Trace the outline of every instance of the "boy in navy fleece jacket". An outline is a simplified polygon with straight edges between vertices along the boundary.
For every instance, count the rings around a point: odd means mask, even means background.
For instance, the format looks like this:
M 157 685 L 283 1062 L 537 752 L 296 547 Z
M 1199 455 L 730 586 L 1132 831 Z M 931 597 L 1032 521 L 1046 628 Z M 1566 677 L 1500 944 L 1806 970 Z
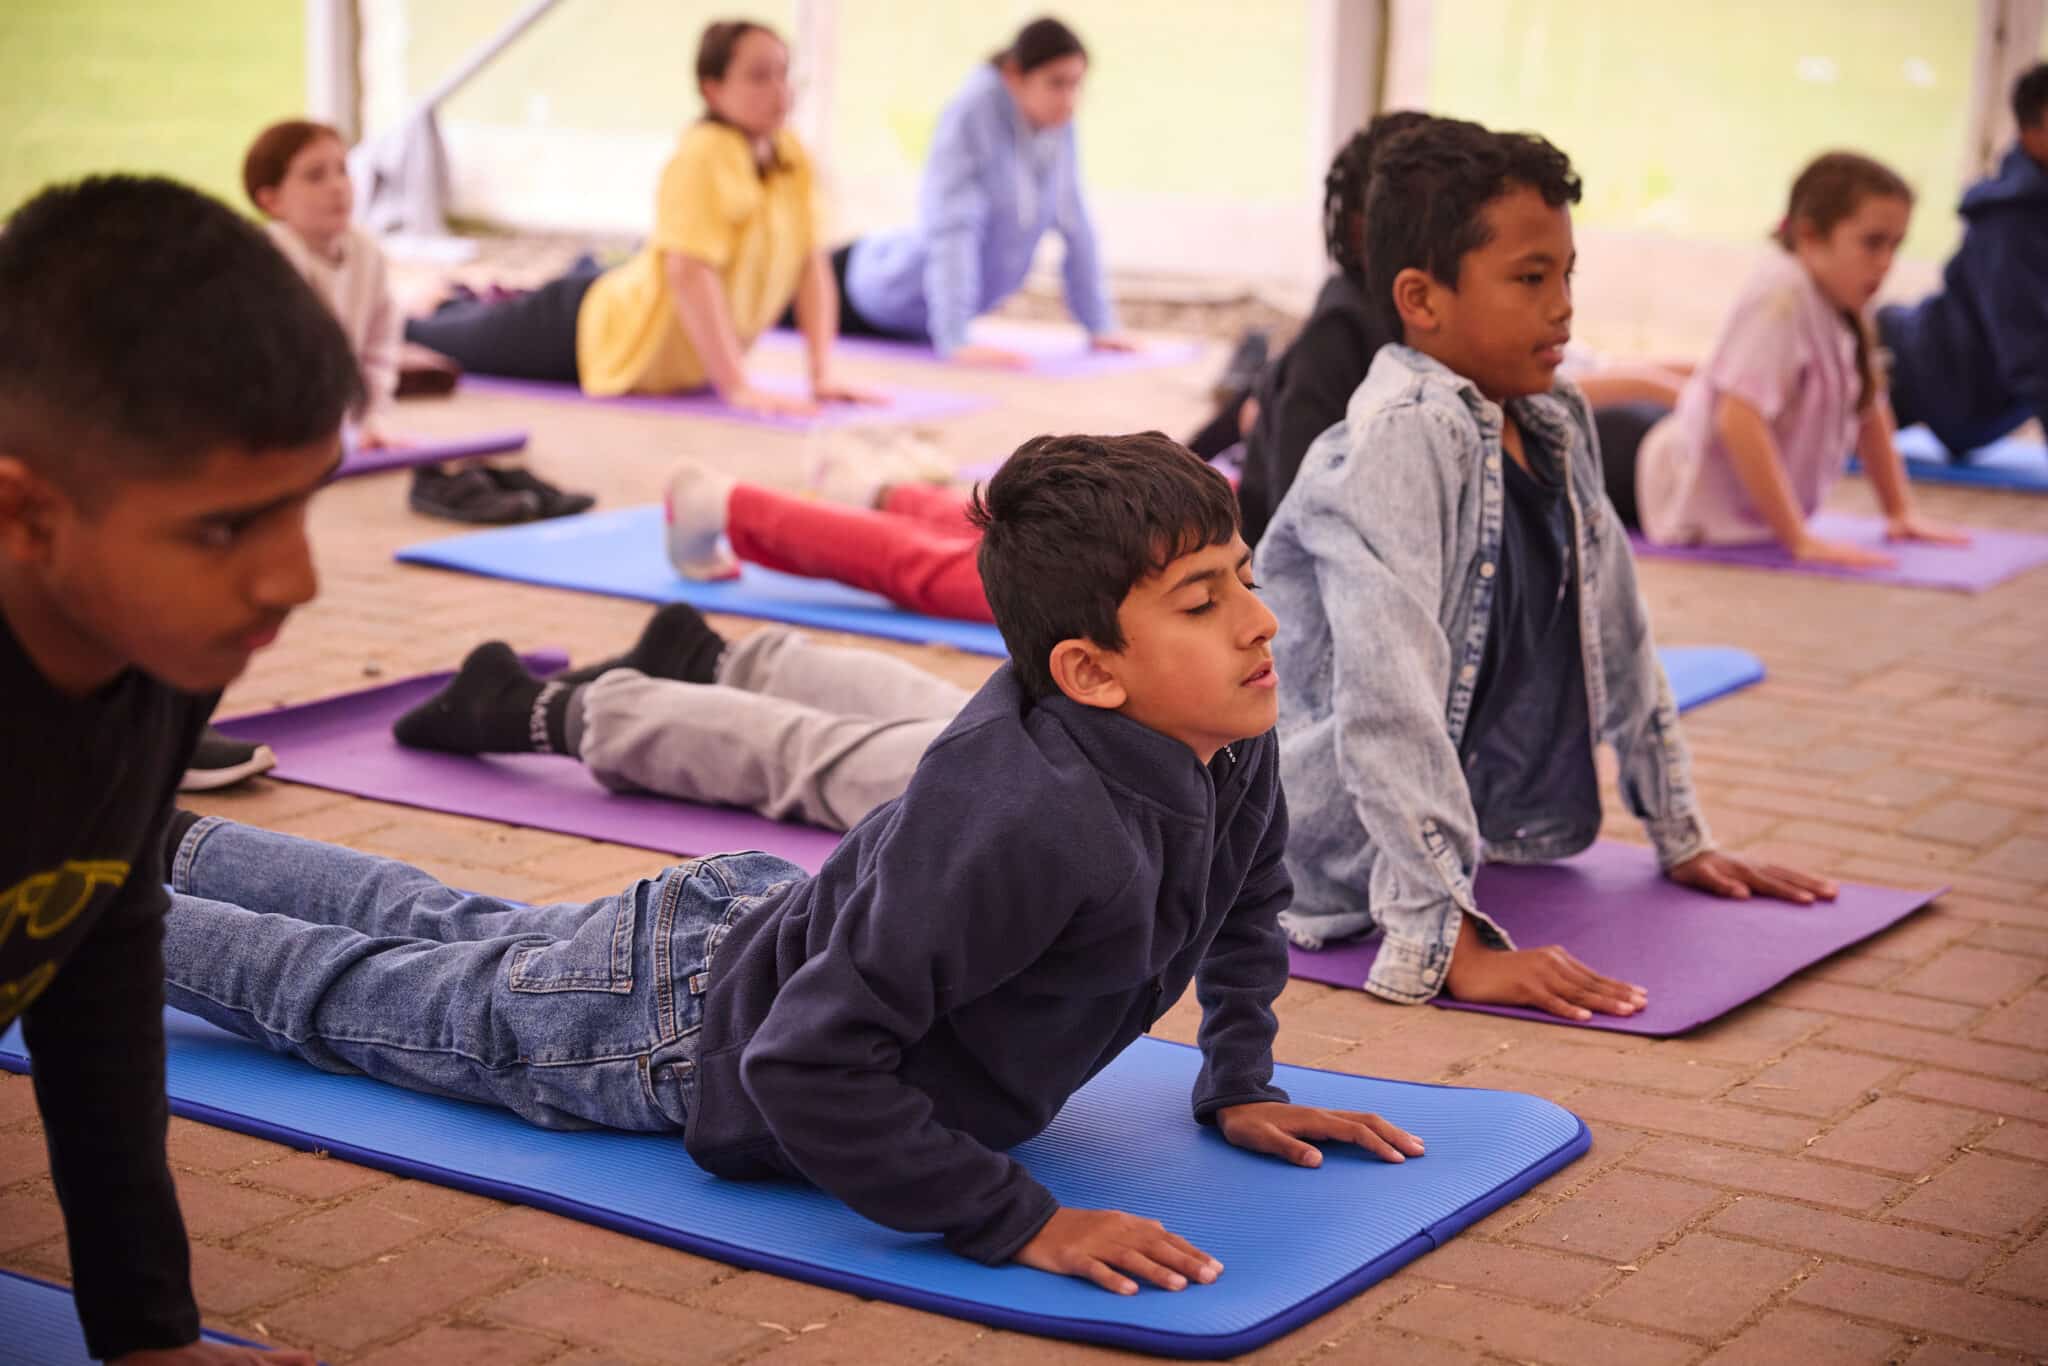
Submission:
M 2002 161 L 1998 174 L 1969 188 L 1959 208 L 1967 223 L 1963 242 L 1945 269 L 1943 290 L 1915 304 L 1881 309 L 1878 329 L 1893 358 L 1891 398 L 1899 426 L 1926 423 L 1940 442 L 1958 458 L 1995 441 L 2032 418 L 2048 425 L 2048 63 L 2037 64 L 2016 81 L 2011 98 L 2019 139 Z
M 1088 1278 L 1117 1293 L 1213 1280 L 1221 1265 L 1159 1224 L 1116 1211 L 1065 1208 L 1004 1151 L 1043 1130 L 1072 1093 L 1140 1035 L 1193 983 L 1204 1009 L 1193 1114 L 1237 1145 L 1317 1166 L 1316 1138 L 1354 1143 L 1391 1162 L 1422 1152 L 1416 1139 L 1375 1116 L 1295 1106 L 1272 1082 L 1273 1000 L 1285 981 L 1286 821 L 1275 755 L 1274 618 L 1254 594 L 1231 491 L 1221 476 L 1165 436 L 1035 438 L 1016 453 L 976 501 L 982 579 L 1011 656 L 928 750 L 903 795 L 858 823 L 815 877 L 762 853 L 695 860 L 591 904 L 528 908 L 455 891 L 400 863 L 205 818 L 172 830 L 173 909 L 165 948 L 171 1003 L 317 1065 L 502 1105 L 544 1125 L 680 1131 L 702 1167 L 726 1177 L 800 1176 L 894 1229 L 936 1233 L 962 1255 Z

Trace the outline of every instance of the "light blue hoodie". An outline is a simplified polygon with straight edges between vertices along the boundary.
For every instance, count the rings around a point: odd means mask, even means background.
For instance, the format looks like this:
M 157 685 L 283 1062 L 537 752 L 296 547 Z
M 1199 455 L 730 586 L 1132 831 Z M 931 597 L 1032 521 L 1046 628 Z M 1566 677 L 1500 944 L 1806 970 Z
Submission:
M 942 356 L 966 343 L 968 324 L 1022 286 L 1043 233 L 1056 229 L 1065 240 L 1065 292 L 1070 311 L 1092 336 L 1117 330 L 1091 220 L 1083 198 L 1073 124 L 1035 131 L 1024 119 L 994 66 L 982 65 L 972 74 L 942 113 L 921 181 L 917 222 L 910 228 L 863 237 L 853 245 L 846 273 L 846 294 L 854 309 L 879 328 L 908 335 L 928 335 Z

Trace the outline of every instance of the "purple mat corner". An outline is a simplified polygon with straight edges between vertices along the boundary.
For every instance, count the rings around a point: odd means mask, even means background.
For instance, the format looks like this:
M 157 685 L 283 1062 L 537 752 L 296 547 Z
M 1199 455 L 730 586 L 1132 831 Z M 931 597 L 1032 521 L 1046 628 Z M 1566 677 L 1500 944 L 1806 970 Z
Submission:
M 549 400 L 601 404 L 676 416 L 704 418 L 791 431 L 809 431 L 841 426 L 880 425 L 917 422 L 982 410 L 992 405 L 993 400 L 976 394 L 895 387 L 881 389 L 890 402 L 879 405 L 829 403 L 812 415 L 760 416 L 737 411 L 709 390 L 677 395 L 628 395 L 596 397 L 585 395 L 573 384 L 467 374 L 462 383 L 475 391 Z M 804 393 L 802 382 L 793 376 L 771 375 L 753 378 L 760 388 L 786 394 Z
M 399 746 L 390 734 L 392 721 L 445 684 L 451 673 L 417 677 L 309 703 L 218 721 L 218 728 L 230 735 L 268 744 L 278 756 L 275 778 L 380 801 L 539 828 L 682 856 L 750 849 L 773 853 L 814 872 L 840 840 L 838 832 L 768 820 L 749 811 L 694 805 L 662 797 L 609 793 L 574 759 L 542 755 L 470 757 L 419 751 Z M 551 672 L 565 666 L 565 657 L 552 651 L 525 656 L 535 672 Z
M 1887 542 L 1882 520 L 1823 513 L 1814 518 L 1810 525 L 1819 536 L 1879 549 L 1895 557 L 1897 563 L 1889 569 L 1861 570 L 1797 562 L 1779 545 L 1707 546 L 1659 546 L 1633 535 L 1630 539 L 1638 557 L 1680 559 L 1841 578 L 1881 584 L 1981 592 L 2025 571 L 2048 562 L 2048 536 L 2032 533 L 1966 528 L 1973 539 L 1968 547 Z
M 1571 861 L 1549 865 L 1485 865 L 1474 888 L 1480 904 L 1524 949 L 1556 942 L 1596 969 L 1646 987 L 1649 1005 L 1634 1017 L 1597 1016 L 1579 1027 L 1655 1036 L 1682 1034 L 1763 994 L 1799 971 L 1896 923 L 1935 899 L 1943 889 L 1913 891 L 1842 882 L 1838 901 L 1803 907 L 1770 900 L 1730 901 L 1680 886 L 1661 875 L 1649 850 L 1603 841 Z M 1290 975 L 1350 989 L 1360 988 L 1378 952 L 1377 937 L 1314 952 L 1290 949 Z M 1468 1004 L 1439 997 L 1437 1005 L 1570 1026 L 1574 1023 L 1526 1008 Z
M 395 447 L 360 449 L 351 444 L 345 449 L 343 460 L 332 478 L 341 479 L 383 471 L 520 450 L 528 444 L 528 433 L 523 430 L 506 430 L 481 433 L 472 437 L 444 440 L 424 440 Z
M 975 323 L 970 339 L 976 343 L 1006 348 L 1031 358 L 1029 367 L 1017 372 L 989 371 L 1056 379 L 1082 378 L 1155 369 L 1187 363 L 1202 356 L 1203 343 L 1190 339 L 1157 339 L 1144 341 L 1135 352 L 1093 351 L 1080 329 L 995 319 Z M 937 365 L 947 364 L 928 343 L 879 337 L 842 337 L 834 344 L 837 353 L 879 361 Z M 802 337 L 794 331 L 776 330 L 763 334 L 762 343 L 780 350 L 802 345 Z

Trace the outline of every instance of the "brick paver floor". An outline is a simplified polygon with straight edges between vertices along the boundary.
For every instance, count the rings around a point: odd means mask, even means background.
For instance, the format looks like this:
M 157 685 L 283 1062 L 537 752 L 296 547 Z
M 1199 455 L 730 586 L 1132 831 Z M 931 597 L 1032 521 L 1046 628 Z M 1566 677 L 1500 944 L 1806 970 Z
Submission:
M 1719 833 L 1730 846 L 1876 882 L 1954 887 L 1933 908 L 1689 1037 L 1662 1042 L 1377 1003 L 1362 994 L 1295 982 L 1280 1000 L 1282 1059 L 1337 1069 L 1534 1091 L 1586 1116 L 1596 1143 L 1578 1164 L 1363 1295 L 1247 1359 L 1260 1362 L 1847 1363 L 1978 1366 L 2048 1353 L 2048 610 L 2048 570 L 1975 597 L 1652 562 L 1642 570 L 1660 639 L 1746 646 L 1766 659 L 1770 681 L 1689 717 L 1700 782 Z M 1122 1355 L 1010 1334 L 702 1260 L 558 1218 L 178 1120 L 170 1144 L 194 1241 L 197 1289 L 210 1324 L 366 1366 L 412 1363 L 1066 1363 Z M 492 636 L 592 657 L 631 639 L 644 607 L 393 565 L 394 547 L 454 530 L 406 511 L 403 475 L 337 485 L 313 514 L 324 593 L 230 693 L 225 711 L 248 710 L 451 664 L 470 643 Z M 458 884 L 525 897 L 595 896 L 661 864 L 650 852 L 430 814 L 262 780 L 194 804 L 233 817 L 411 859 Z M 787 434 L 473 395 L 406 407 L 402 425 L 423 435 L 527 424 L 536 469 L 615 505 L 654 498 L 671 459 L 684 454 L 773 485 L 798 481 L 807 441 Z M 930 433 L 958 463 L 990 458 L 1038 430 L 1187 429 L 1202 415 L 1211 359 L 1182 370 L 1076 383 L 848 365 L 860 379 L 987 389 L 1005 402 Z M 27 1082 L 0 1077 L 0 1265 L 63 1278 L 64 1248 Z M 1978 525 L 2048 530 L 2048 499 L 1930 489 L 1929 511 Z M 902 653 L 972 685 L 989 663 L 937 650 Z M 1191 1039 L 1196 1013 L 1184 1000 L 1161 1032 Z M 1835 505 L 1868 510 L 1869 487 L 1850 481 Z M 1620 815 L 1608 833 L 1638 838 Z

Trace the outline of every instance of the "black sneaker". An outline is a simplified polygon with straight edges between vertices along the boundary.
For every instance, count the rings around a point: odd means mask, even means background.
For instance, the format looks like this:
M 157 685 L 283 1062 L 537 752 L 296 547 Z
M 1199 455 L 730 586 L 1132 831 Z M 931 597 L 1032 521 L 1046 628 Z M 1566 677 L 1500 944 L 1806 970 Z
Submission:
M 515 492 L 531 492 L 540 499 L 540 518 L 549 518 L 578 515 L 591 509 L 596 501 L 595 496 L 568 492 L 542 479 L 523 467 L 483 466 L 485 471 L 500 488 Z
M 532 490 L 503 488 L 488 469 L 475 466 L 450 473 L 432 465 L 415 469 L 408 503 L 414 510 L 424 514 L 467 523 L 496 525 L 532 521 L 542 516 L 542 497 Z
M 266 745 L 234 739 L 209 726 L 202 733 L 179 784 L 179 790 L 187 792 L 216 790 L 230 786 L 274 768 L 277 762 L 274 752 Z
M 1250 329 L 1243 334 L 1221 373 L 1212 387 L 1212 394 L 1219 404 L 1241 399 L 1252 391 L 1269 357 L 1270 335 L 1265 329 Z

